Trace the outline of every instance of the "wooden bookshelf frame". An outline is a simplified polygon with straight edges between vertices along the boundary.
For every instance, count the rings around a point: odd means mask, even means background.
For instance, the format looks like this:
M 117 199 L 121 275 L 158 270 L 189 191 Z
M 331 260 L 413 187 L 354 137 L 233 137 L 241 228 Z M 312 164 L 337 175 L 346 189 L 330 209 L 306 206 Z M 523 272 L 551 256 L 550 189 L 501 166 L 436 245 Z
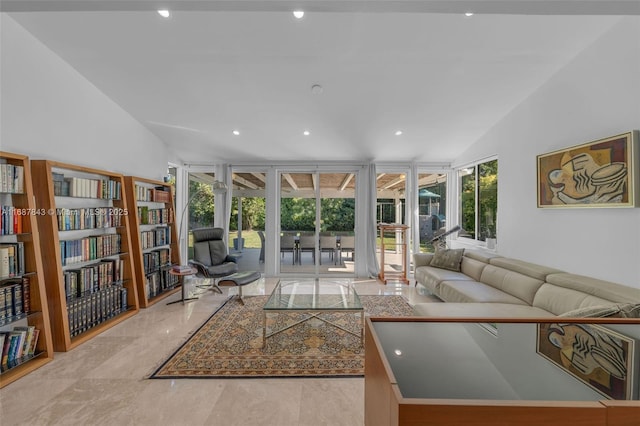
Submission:
M 132 251 L 134 270 L 136 278 L 138 297 L 141 308 L 147 308 L 173 294 L 181 290 L 181 283 L 152 297 L 146 298 L 146 276 L 144 267 L 143 254 L 158 248 L 167 247 L 170 249 L 170 260 L 172 265 L 180 265 L 180 259 L 174 202 L 173 187 L 166 183 L 156 180 L 133 176 L 125 176 L 124 178 L 127 189 L 127 203 L 131 210 L 129 215 L 131 230 Z M 170 235 L 171 243 L 167 245 L 145 249 L 142 248 L 141 232 L 145 226 L 154 226 L 152 225 L 143 225 L 138 215 L 138 208 L 146 203 L 155 204 L 164 204 L 164 208 L 169 210 L 169 221 L 168 226 L 170 230 Z M 162 187 L 171 194 L 169 202 L 148 201 L 141 201 L 137 199 L 136 185 L 150 188 L 153 187 Z
M 36 350 L 37 356 L 0 374 L 0 389 L 51 361 L 54 355 L 48 305 L 46 294 L 40 243 L 40 237 L 37 224 L 36 214 L 27 214 L 22 217 L 23 232 L 15 235 L 16 240 L 24 243 L 25 265 L 25 275 L 29 276 L 30 286 L 30 301 L 32 314 L 27 316 L 28 324 L 34 326 L 40 330 Z M 28 156 L 0 151 L 0 158 L 4 159 L 8 164 L 17 165 L 24 167 L 24 192 L 20 194 L 11 194 L 13 206 L 17 208 L 26 209 L 27 213 L 36 213 L 30 164 Z M 0 236 L 0 242 L 4 241 L 5 236 Z
M 130 212 L 127 206 L 126 188 L 123 175 L 107 171 L 49 160 L 31 160 L 31 167 L 34 179 L 40 183 L 34 190 L 38 207 L 52 213 L 38 218 L 38 223 L 42 237 L 43 264 L 48 273 L 47 295 L 51 316 L 54 351 L 67 352 L 138 313 L 139 309 L 136 281 L 133 269 L 130 229 Z M 111 199 L 113 207 L 126 212 L 122 216 L 122 226 L 113 229 L 121 236 L 120 258 L 124 260 L 123 285 L 127 290 L 127 310 L 99 324 L 76 336 L 71 337 L 67 309 L 60 242 L 60 233 L 55 212 L 56 208 L 66 206 L 58 203 L 54 194 L 53 173 L 54 169 L 64 170 L 74 173 L 121 182 L 121 199 Z M 87 198 L 87 203 L 95 199 Z

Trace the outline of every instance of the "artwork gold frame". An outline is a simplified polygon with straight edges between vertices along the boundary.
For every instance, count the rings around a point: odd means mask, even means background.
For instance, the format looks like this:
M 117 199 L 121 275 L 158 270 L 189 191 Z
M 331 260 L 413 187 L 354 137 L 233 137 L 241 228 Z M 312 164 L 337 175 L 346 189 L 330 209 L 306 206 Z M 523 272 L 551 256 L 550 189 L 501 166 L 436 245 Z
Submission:
M 543 154 L 537 156 L 537 206 L 541 208 L 636 207 L 640 198 L 638 193 L 640 186 L 638 179 L 638 130 Z
M 563 371 L 610 399 L 627 400 L 634 398 L 634 380 L 637 374 L 634 370 L 634 348 L 635 340 L 602 326 L 582 323 L 539 323 L 537 327 L 537 341 L 536 352 L 541 355 Z

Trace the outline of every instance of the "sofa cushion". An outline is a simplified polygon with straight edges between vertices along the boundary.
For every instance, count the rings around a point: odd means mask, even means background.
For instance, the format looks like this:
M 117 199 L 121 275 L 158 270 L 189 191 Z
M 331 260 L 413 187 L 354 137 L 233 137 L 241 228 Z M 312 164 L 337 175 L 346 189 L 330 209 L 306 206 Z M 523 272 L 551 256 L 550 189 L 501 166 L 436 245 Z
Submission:
M 551 274 L 547 276 L 546 281 L 551 284 L 565 288 L 574 290 L 591 295 L 598 298 L 617 303 L 640 303 L 640 289 L 626 286 L 619 284 L 590 277 L 575 274 L 565 273 L 559 273 L 557 274 Z
M 526 305 L 524 301 L 520 299 L 491 286 L 475 281 L 444 281 L 440 283 L 438 296 L 447 302 L 479 302 L 486 303 L 490 302 L 497 303 L 506 303 Z
M 414 305 L 415 315 L 430 317 L 459 318 L 466 318 L 470 317 L 479 318 L 538 318 L 555 317 L 550 312 L 537 308 L 525 305 L 506 303 L 418 303 Z
M 490 259 L 490 264 L 522 274 L 543 281 L 545 281 L 547 275 L 555 273 L 560 273 L 565 272 L 560 270 L 516 259 L 500 257 Z
M 438 294 L 439 290 L 439 286 L 441 282 L 447 280 L 451 281 L 460 280 L 472 280 L 472 278 L 461 272 L 457 272 L 445 269 L 437 268 L 429 266 L 422 266 L 415 269 L 414 275 L 417 282 L 424 286 L 433 293 Z
M 543 283 L 543 281 L 523 274 L 499 267 L 495 265 L 489 264 L 483 270 L 480 281 L 497 289 L 516 297 L 532 306 L 535 294 Z
M 446 249 L 442 250 L 437 250 L 430 262 L 430 266 L 440 268 L 446 269 L 459 272 L 460 270 L 460 266 L 464 253 L 464 249 Z
M 547 310 L 557 315 L 559 315 L 576 309 L 602 305 L 612 304 L 614 301 L 609 300 L 594 296 L 587 293 L 568 288 L 562 287 L 548 283 L 544 283 L 536 293 L 532 306 Z

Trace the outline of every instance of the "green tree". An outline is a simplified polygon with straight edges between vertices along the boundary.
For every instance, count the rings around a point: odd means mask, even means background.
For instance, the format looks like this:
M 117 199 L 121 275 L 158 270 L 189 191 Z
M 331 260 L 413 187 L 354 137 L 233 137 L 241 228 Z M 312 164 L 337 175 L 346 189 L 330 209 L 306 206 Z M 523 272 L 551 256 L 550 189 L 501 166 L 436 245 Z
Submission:
M 190 199 L 188 208 L 189 214 L 189 224 L 191 228 L 210 226 L 214 225 L 214 195 L 211 186 L 200 182 L 190 181 L 189 184 L 189 193 Z
M 265 230 L 265 211 L 266 207 L 264 198 L 253 197 L 242 198 L 242 230 L 251 230 L 255 229 L 260 230 Z M 238 198 L 233 196 L 232 203 L 232 207 L 230 221 L 230 230 L 237 230 L 238 216 Z

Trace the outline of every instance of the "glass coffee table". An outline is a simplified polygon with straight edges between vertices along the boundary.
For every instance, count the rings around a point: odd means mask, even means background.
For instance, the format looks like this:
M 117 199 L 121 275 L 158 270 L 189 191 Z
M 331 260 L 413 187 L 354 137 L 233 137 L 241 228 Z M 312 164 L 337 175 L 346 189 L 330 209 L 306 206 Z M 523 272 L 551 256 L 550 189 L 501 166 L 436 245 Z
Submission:
M 263 308 L 263 347 L 265 347 L 267 339 L 306 321 L 317 319 L 360 338 L 360 344 L 363 344 L 364 316 L 364 311 L 359 297 L 350 280 L 342 280 L 330 279 L 326 280 L 316 279 L 301 279 L 297 280 L 280 280 L 269 297 Z M 326 313 L 359 313 L 359 326 L 357 330 L 349 329 L 322 316 Z M 291 313 L 302 314 L 302 318 L 292 323 L 279 327 L 275 324 L 268 328 L 269 315 L 286 315 Z

